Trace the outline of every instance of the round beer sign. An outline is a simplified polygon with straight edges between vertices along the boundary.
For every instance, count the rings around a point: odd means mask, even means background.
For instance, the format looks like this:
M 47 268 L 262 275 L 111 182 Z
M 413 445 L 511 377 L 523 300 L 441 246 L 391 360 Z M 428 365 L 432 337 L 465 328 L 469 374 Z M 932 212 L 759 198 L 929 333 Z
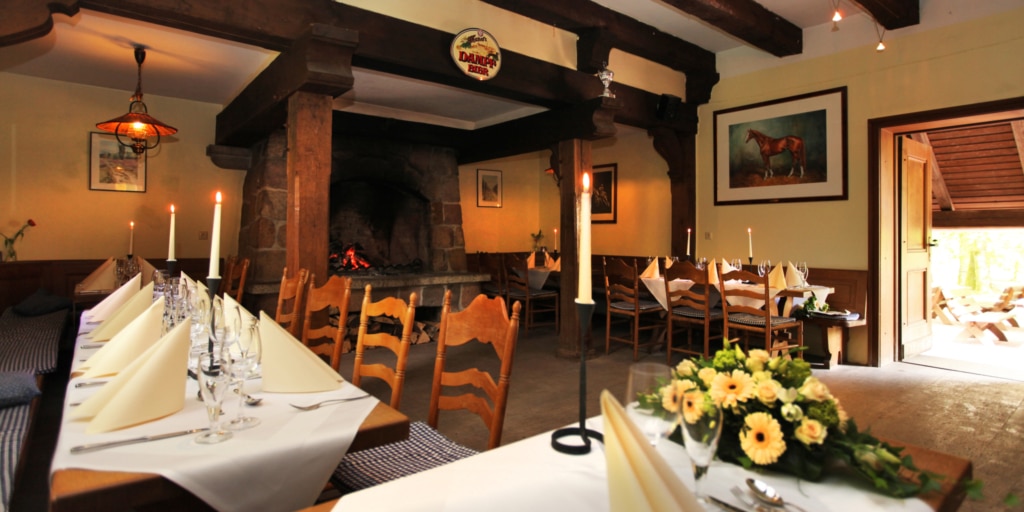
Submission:
M 456 35 L 451 45 L 451 55 L 455 63 L 463 73 L 478 80 L 488 80 L 497 75 L 501 66 L 500 48 L 494 37 L 486 31 L 478 28 L 465 29 Z

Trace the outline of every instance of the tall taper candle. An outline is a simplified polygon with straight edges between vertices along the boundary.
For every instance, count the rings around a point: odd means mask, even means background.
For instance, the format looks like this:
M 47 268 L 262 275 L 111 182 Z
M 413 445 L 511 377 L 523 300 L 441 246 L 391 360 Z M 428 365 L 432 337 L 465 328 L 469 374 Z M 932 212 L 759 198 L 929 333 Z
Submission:
M 752 259 L 753 255 L 752 244 L 752 233 L 751 228 L 748 227 L 748 258 Z
M 691 242 L 691 228 L 688 228 L 687 231 L 686 253 L 686 256 L 690 256 L 691 252 L 690 246 Z
M 172 203 L 170 207 L 170 223 L 169 240 L 167 261 L 176 261 L 175 250 L 175 240 L 176 222 L 175 207 Z
M 214 278 L 219 278 L 220 241 L 221 235 L 222 195 L 219 190 L 216 194 L 216 203 L 214 213 L 213 226 L 211 236 L 211 249 L 209 267 L 209 277 Z
M 558 253 L 558 245 L 559 241 L 558 228 L 556 227 L 557 228 L 553 228 L 554 248 L 554 252 Z
M 578 249 L 579 257 L 579 278 L 577 303 L 593 304 L 591 267 L 592 269 L 591 226 L 591 207 L 590 174 L 585 172 L 582 178 L 583 190 L 581 196 L 579 238 L 579 245 Z
M 134 255 L 133 247 L 134 249 L 134 221 L 130 221 L 130 235 L 129 242 L 128 255 Z

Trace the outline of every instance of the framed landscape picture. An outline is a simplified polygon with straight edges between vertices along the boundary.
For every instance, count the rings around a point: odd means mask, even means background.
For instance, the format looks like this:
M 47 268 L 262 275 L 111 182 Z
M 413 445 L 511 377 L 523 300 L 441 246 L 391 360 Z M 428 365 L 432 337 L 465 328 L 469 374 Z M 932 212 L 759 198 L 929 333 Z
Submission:
M 115 135 L 106 133 L 90 132 L 89 189 L 94 190 L 132 192 L 146 192 L 147 177 L 146 154 L 137 155 L 128 147 L 122 146 L 116 139 Z
M 847 200 L 847 167 L 846 88 L 843 87 L 714 112 L 714 181 L 716 205 L 806 201 Z
M 591 205 L 592 223 L 616 223 L 617 205 L 618 198 L 617 193 L 617 164 L 594 165 L 593 170 L 593 190 L 591 196 Z
M 477 169 L 477 206 L 499 208 L 502 206 L 502 174 L 500 170 L 493 170 Z

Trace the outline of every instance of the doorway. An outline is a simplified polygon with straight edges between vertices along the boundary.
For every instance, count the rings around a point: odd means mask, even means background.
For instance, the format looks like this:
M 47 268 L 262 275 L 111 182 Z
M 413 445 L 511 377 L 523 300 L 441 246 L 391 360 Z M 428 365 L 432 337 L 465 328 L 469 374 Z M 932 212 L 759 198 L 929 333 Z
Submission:
M 907 186 L 901 164 L 902 156 L 901 137 L 928 131 L 1012 119 L 1024 119 L 1024 97 L 869 120 L 868 125 L 869 198 L 868 239 L 869 260 L 868 349 L 868 364 L 878 366 L 905 359 L 907 344 L 902 333 L 913 319 L 906 307 L 908 287 L 921 284 L 915 281 L 908 286 L 903 266 L 906 226 L 901 224 L 905 219 L 905 194 Z M 1024 226 L 1024 210 L 1018 207 L 997 212 L 946 215 L 947 221 L 979 226 Z M 931 294 L 925 294 L 923 308 L 930 308 Z

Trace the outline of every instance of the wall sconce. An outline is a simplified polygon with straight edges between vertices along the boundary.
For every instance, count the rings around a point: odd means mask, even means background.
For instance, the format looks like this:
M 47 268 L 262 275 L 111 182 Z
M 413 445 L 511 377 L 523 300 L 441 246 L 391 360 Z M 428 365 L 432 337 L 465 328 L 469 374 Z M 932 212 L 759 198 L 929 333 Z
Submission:
M 553 168 L 548 168 L 544 171 L 547 175 L 551 176 L 557 186 L 560 186 L 560 176 L 558 172 Z
M 146 53 L 144 47 L 136 46 L 134 52 L 138 68 L 138 80 L 135 92 L 131 99 L 128 113 L 119 117 L 96 124 L 97 128 L 106 132 L 114 133 L 120 145 L 131 148 L 135 154 L 140 155 L 147 150 L 157 147 L 161 136 L 176 134 L 177 129 L 159 121 L 148 114 L 147 108 L 143 100 L 141 81 L 141 69 Z M 156 137 L 156 141 L 149 145 L 147 140 L 152 137 Z M 129 141 L 123 140 L 122 136 L 126 137 Z

